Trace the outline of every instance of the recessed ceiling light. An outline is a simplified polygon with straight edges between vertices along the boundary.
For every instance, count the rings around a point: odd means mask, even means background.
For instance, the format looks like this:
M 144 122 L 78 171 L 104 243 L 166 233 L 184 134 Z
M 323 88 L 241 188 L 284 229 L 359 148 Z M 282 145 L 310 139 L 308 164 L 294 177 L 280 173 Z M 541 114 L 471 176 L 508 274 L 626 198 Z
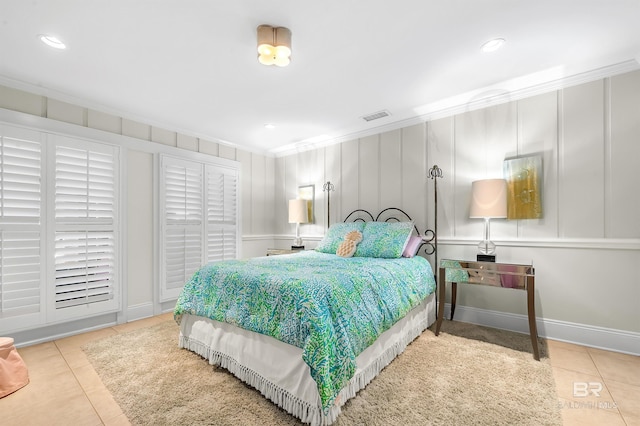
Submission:
M 505 41 L 505 39 L 501 38 L 497 38 L 489 41 L 488 41 L 481 46 L 481 50 L 484 52 L 493 52 L 499 49 L 504 45 Z
M 41 34 L 37 36 L 42 42 L 49 46 L 53 48 L 60 49 L 66 49 L 66 45 L 60 40 L 57 37 L 49 35 L 43 34 Z
M 275 125 L 271 123 L 268 123 L 264 125 L 265 128 L 270 130 L 275 129 L 276 126 Z

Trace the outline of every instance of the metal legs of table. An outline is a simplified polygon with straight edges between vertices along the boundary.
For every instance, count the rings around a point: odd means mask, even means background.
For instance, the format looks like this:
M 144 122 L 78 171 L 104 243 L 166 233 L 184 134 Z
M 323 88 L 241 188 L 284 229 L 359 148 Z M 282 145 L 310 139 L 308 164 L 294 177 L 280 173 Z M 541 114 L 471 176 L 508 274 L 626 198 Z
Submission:
M 537 336 L 537 329 L 535 312 L 534 289 L 534 276 L 527 276 L 527 304 L 529 327 L 530 336 L 534 353 L 534 358 L 539 361 L 539 356 Z
M 534 295 L 535 293 L 534 276 L 526 276 L 527 283 L 526 287 L 527 297 L 527 308 L 528 314 L 529 332 L 533 350 L 534 359 L 539 361 L 539 355 L 537 335 L 537 329 L 535 311 L 535 304 Z M 445 272 L 446 268 L 440 268 L 438 284 L 439 288 L 439 302 L 435 334 L 438 337 L 444 316 L 445 295 L 446 291 Z M 451 303 L 451 320 L 453 320 L 456 302 L 457 290 L 457 283 L 452 282 Z

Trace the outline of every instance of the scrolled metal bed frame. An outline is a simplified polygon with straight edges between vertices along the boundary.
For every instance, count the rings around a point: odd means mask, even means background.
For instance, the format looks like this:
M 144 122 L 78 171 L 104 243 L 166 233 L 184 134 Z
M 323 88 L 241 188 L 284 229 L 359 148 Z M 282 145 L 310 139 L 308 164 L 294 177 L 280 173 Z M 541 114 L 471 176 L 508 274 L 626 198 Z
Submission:
M 362 209 L 356 209 L 347 215 L 343 222 L 366 222 L 371 221 L 382 222 L 399 222 L 414 221 L 406 212 L 399 208 L 390 207 L 384 209 L 374 217 L 369 211 Z M 414 222 L 414 229 L 417 235 L 423 238 L 420 250 L 423 250 L 425 255 L 437 255 L 437 248 L 436 244 L 437 240 L 436 235 L 436 231 L 427 228 L 424 233 L 421 234 Z M 437 266 L 438 265 L 434 265 L 434 271 Z

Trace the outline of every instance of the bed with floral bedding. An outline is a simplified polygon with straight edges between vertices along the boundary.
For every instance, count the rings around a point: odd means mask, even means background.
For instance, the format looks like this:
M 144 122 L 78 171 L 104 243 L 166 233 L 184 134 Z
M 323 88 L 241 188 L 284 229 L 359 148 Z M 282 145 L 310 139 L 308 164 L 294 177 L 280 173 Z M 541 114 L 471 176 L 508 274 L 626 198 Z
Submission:
M 180 346 L 198 353 L 213 364 L 222 366 L 261 392 L 266 397 L 307 424 L 331 424 L 337 417 L 343 404 L 365 386 L 414 339 L 435 320 L 435 280 L 429 262 L 421 256 L 414 256 L 422 239 L 412 235 L 413 222 L 350 222 L 333 225 L 316 249 L 294 254 L 210 263 L 201 268 L 186 284 L 177 302 L 174 315 L 181 327 Z M 361 238 L 350 258 L 335 254 L 349 232 L 361 232 Z

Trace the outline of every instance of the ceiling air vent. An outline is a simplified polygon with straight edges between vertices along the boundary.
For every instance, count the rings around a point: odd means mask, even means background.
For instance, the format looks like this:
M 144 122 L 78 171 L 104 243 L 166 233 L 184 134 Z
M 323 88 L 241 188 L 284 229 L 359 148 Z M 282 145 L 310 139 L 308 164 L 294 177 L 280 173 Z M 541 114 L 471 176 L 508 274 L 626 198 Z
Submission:
M 368 122 L 371 121 L 382 118 L 387 117 L 391 115 L 388 111 L 384 110 L 385 111 L 381 111 L 364 116 L 361 118 Z

